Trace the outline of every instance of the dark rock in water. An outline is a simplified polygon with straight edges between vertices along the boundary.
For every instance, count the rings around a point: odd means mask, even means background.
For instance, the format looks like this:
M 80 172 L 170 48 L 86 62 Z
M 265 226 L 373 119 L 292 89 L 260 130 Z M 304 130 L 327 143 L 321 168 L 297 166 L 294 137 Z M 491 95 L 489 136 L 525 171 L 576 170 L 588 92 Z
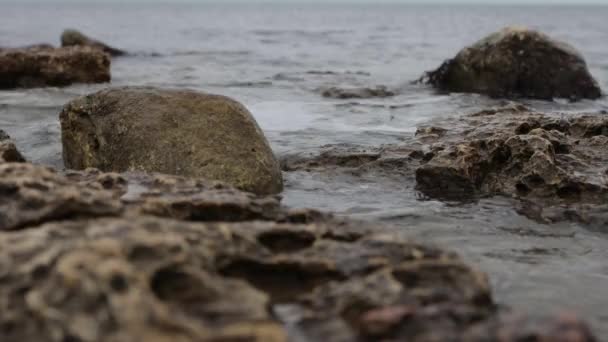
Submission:
M 440 120 L 419 128 L 414 136 L 404 137 L 401 144 L 384 145 L 380 147 L 330 146 L 322 148 L 320 153 L 301 154 L 284 156 L 281 162 L 284 172 L 305 171 L 363 177 L 368 180 L 395 179 L 402 183 L 415 182 L 416 187 L 425 197 L 449 201 L 469 201 L 493 195 L 503 195 L 519 199 L 522 204 L 521 212 L 531 218 L 542 222 L 579 221 L 601 227 L 608 223 L 608 156 L 605 152 L 608 142 L 608 117 L 601 114 L 546 114 L 535 112 L 521 105 L 511 104 L 503 107 L 486 110 L 459 118 Z
M 373 149 L 347 147 L 345 148 L 338 148 L 322 150 L 321 154 L 315 155 L 290 155 L 286 156 L 281 159 L 281 167 L 283 171 L 311 170 L 317 168 L 338 167 L 358 167 L 365 164 L 376 161 L 381 158 L 381 152 Z
M 523 341 L 516 332 L 513 320 L 504 319 L 493 301 L 487 276 L 467 266 L 457 255 L 434 247 L 418 244 L 377 224 L 339 220 L 328 215 L 282 208 L 275 197 L 259 197 L 216 182 L 163 175 L 102 173 L 96 170 L 68 171 L 61 175 L 47 168 L 24 164 L 1 164 L 0 169 L 0 225 L 0 241 L 0 272 L 3 282 L 0 291 L 0 340 L 9 342 L 28 341 L 279 341 L 290 341 L 292 335 L 307 341 L 375 341 L 385 339 L 424 341 L 434 340 L 485 341 L 501 336 L 505 341 Z M 533 336 L 552 338 L 559 330 L 580 337 L 579 341 L 594 341 L 586 326 L 573 317 L 559 318 L 547 324 L 525 317 L 515 321 Z
M 373 88 L 341 88 L 333 87 L 322 91 L 322 96 L 327 98 L 346 99 L 350 99 L 357 98 L 361 99 L 370 98 L 380 98 L 391 97 L 396 95 L 395 93 L 384 86 L 380 86 Z
M 11 162 L 24 162 L 26 161 L 22 154 L 18 151 L 14 143 L 10 141 L 0 141 L 0 163 Z
M 478 196 L 502 194 L 541 203 L 545 209 L 555 206 L 575 206 L 578 213 L 584 217 L 581 204 L 598 207 L 599 211 L 605 210 L 608 202 L 608 183 L 605 175 L 608 158 L 604 150 L 608 141 L 608 118 L 596 115 L 563 115 L 558 118 L 524 109 L 511 107 L 500 110 L 477 113 L 461 119 L 459 123 L 452 123 L 452 127 L 460 127 L 442 138 L 438 138 L 435 143 L 436 150 L 430 160 L 416 170 L 417 188 L 430 197 L 457 200 Z
M 495 97 L 522 97 L 543 99 L 562 98 L 577 99 L 586 98 L 595 99 L 602 96 L 601 89 L 588 70 L 585 60 L 574 48 L 564 43 L 556 41 L 541 33 L 523 28 L 509 27 L 491 35 L 471 46 L 460 51 L 456 57 L 447 61 L 435 71 L 429 72 L 420 80 L 446 91 L 480 93 Z
M 2 141 L 9 140 L 10 138 L 10 137 L 7 133 L 2 130 L 0 130 L 0 141 Z
M 17 149 L 14 143 L 10 141 L 10 137 L 4 131 L 0 130 L 0 163 L 15 162 L 25 162 L 25 158 L 22 155 Z
M 96 49 L 84 47 L 51 48 L 44 46 L 37 46 L 20 49 L 9 49 L 0 51 L 0 89 L 27 88 L 53 86 L 66 86 L 76 83 L 100 83 L 109 82 L 111 78 L 110 69 L 110 60 L 108 55 Z
M 62 33 L 61 38 L 61 43 L 63 47 L 72 46 L 86 46 L 98 49 L 100 49 L 106 53 L 110 54 L 112 56 L 122 56 L 127 54 L 125 51 L 109 46 L 97 40 L 90 38 L 78 31 L 73 29 L 67 29 Z
M 66 105 L 60 116 L 62 129 L 63 154 L 66 167 L 74 169 L 98 168 L 104 171 L 132 171 L 155 172 L 224 181 L 241 189 L 259 194 L 274 194 L 282 191 L 282 177 L 279 166 L 263 133 L 248 110 L 239 103 L 226 97 L 185 90 L 165 90 L 150 88 L 127 87 L 106 90 L 77 99 Z

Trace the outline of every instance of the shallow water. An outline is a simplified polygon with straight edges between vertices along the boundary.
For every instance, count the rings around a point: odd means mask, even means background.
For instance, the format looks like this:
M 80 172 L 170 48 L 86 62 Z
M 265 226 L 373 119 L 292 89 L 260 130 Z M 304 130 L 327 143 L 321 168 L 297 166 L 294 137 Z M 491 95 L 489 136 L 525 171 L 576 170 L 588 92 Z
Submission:
M 575 45 L 586 57 L 591 71 L 604 88 L 608 90 L 608 7 L 461 7 L 378 5 L 111 5 L 1 5 L 0 46 L 16 46 L 42 42 L 57 43 L 62 29 L 72 27 L 137 55 L 113 60 L 113 85 L 147 85 L 196 89 L 231 96 L 244 103 L 256 117 L 279 156 L 306 151 L 317 151 L 321 145 L 342 143 L 369 146 L 396 143 L 415 132 L 416 126 L 431 120 L 460 115 L 495 105 L 496 101 L 477 95 L 439 95 L 424 86 L 410 85 L 423 71 L 434 68 L 467 44 L 508 24 L 528 25 Z M 419 200 L 412 179 L 346 176 L 342 174 L 293 172 L 286 174 L 285 204 L 296 207 L 313 207 L 355 217 L 390 222 L 406 234 L 453 249 L 490 274 L 498 301 L 535 313 L 568 310 L 580 313 L 592 322 L 598 334 L 608 339 L 608 230 L 571 223 L 540 225 L 516 213 L 510 199 L 496 198 L 458 205 Z M 74 97 L 106 87 L 102 85 L 0 92 L 0 128 L 10 133 L 29 160 L 61 167 L 59 115 L 60 107 Z M 354 100 L 325 100 L 317 93 L 320 87 L 335 86 L 353 87 L 378 85 L 400 88 L 402 94 L 392 99 Z M 527 102 L 536 109 L 553 112 L 608 111 L 608 99 L 570 104 L 559 102 Z

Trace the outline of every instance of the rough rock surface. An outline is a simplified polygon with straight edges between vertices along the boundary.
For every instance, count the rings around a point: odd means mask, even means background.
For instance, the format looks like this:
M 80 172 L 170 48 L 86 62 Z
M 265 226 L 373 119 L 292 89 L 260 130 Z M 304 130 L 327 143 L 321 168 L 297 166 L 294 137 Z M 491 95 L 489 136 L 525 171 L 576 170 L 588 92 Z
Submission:
M 61 38 L 61 43 L 63 47 L 74 46 L 86 46 L 94 48 L 99 49 L 113 56 L 122 56 L 128 54 L 124 51 L 110 46 L 97 40 L 91 38 L 76 30 L 72 29 L 67 29 L 62 33 Z
M 26 88 L 52 86 L 66 86 L 76 83 L 102 83 L 111 81 L 109 56 L 101 51 L 88 47 L 51 48 L 46 46 L 36 46 L 24 48 L 0 50 L 0 89 Z
M 0 130 L 0 163 L 11 162 L 25 162 L 25 159 L 17 149 L 14 143 L 8 139 L 10 138 L 4 131 Z
M 66 105 L 60 116 L 62 129 L 63 156 L 66 166 L 73 169 L 98 168 L 105 171 L 132 171 L 155 172 L 224 181 L 241 189 L 261 194 L 273 194 L 282 191 L 282 177 L 278 164 L 263 133 L 248 110 L 237 102 L 226 97 L 185 90 L 163 90 L 151 88 L 127 87 L 106 90 L 79 98 Z
M 562 42 L 556 41 L 539 32 L 522 28 L 508 27 L 485 38 L 459 52 L 456 57 L 447 61 L 436 70 L 426 74 L 421 80 L 445 91 L 481 93 L 496 97 L 523 97 L 544 99 L 561 98 L 577 99 L 586 98 L 595 99 L 602 95 L 598 84 L 588 71 L 585 60 L 574 48 Z
M 374 224 L 340 220 L 318 213 L 283 209 L 276 198 L 255 196 L 215 182 L 162 175 L 102 173 L 96 170 L 58 172 L 29 164 L 0 164 L 0 225 L 0 281 L 0 340 L 9 342 L 28 341 L 111 341 L 115 342 L 140 341 L 376 341 L 384 339 L 420 341 L 444 340 L 463 341 L 488 341 L 500 337 L 505 341 L 527 341 L 531 338 L 552 338 L 566 332 L 564 341 L 595 341 L 585 324 L 567 315 L 539 322 L 527 317 L 505 318 L 494 304 L 485 275 L 466 266 L 455 254 L 413 242 Z
M 416 170 L 417 187 L 428 196 L 456 199 L 471 196 L 501 194 L 554 206 L 582 207 L 586 205 L 606 207 L 608 196 L 608 155 L 604 152 L 608 142 L 608 117 L 601 115 L 567 115 L 551 116 L 531 111 L 524 107 L 518 106 L 476 113 L 461 119 L 459 124 L 455 123 L 450 127 L 467 126 L 466 130 L 456 130 L 437 140 L 432 159 Z
M 0 231 L 13 230 L 50 221 L 61 220 L 68 218 L 110 216 L 118 216 L 122 210 L 119 200 L 113 197 L 109 192 L 72 183 L 49 168 L 22 163 L 0 163 Z
M 322 96 L 327 98 L 344 99 L 351 99 L 382 98 L 395 96 L 397 94 L 395 92 L 390 90 L 384 86 L 379 86 L 374 88 L 340 88 L 334 87 L 326 89 L 322 91 Z
M 402 145 L 388 145 L 376 148 L 344 146 L 326 147 L 320 154 L 287 156 L 282 159 L 283 171 L 298 171 L 347 172 L 352 175 L 363 175 L 371 172 L 376 176 L 397 177 L 403 179 L 415 180 L 419 191 L 428 197 L 451 201 L 464 201 L 492 195 L 504 195 L 520 199 L 522 206 L 518 209 L 527 216 L 545 222 L 567 221 L 572 220 L 600 225 L 608 223 L 608 157 L 605 151 L 608 144 L 608 117 L 603 114 L 542 114 L 518 104 L 510 104 L 503 107 L 491 109 L 457 118 L 435 122 L 419 128 L 415 136 L 406 138 Z

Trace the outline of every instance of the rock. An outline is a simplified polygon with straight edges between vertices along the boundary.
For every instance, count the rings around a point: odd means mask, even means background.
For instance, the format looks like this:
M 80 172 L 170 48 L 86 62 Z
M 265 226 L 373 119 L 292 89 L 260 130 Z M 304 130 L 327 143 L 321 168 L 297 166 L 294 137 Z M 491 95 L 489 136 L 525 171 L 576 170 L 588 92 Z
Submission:
M 333 87 L 322 91 L 322 96 L 327 98 L 344 99 L 351 99 L 356 98 L 360 99 L 373 98 L 379 97 L 380 98 L 391 97 L 396 95 L 395 93 L 384 86 L 379 86 L 374 88 L 341 88 Z
M 441 90 L 453 92 L 465 92 L 486 94 L 493 97 L 522 97 L 544 99 L 562 98 L 577 99 L 585 98 L 596 99 L 603 95 L 598 84 L 591 75 L 583 58 L 574 48 L 562 42 L 556 41 L 539 32 L 517 27 L 508 27 L 485 38 L 459 52 L 456 57 L 447 61 L 435 71 L 429 72 L 420 80 L 430 84 Z
M 47 168 L 26 164 L 0 164 L 0 225 L 5 231 L 0 231 L 0 274 L 3 284 L 0 289 L 0 340 L 9 342 L 26 341 L 265 341 L 375 341 L 385 339 L 424 341 L 435 340 L 486 341 L 516 329 L 512 320 L 504 319 L 493 301 L 487 276 L 465 265 L 456 254 L 408 240 L 378 224 L 340 220 L 324 214 L 281 208 L 276 197 L 259 197 L 216 182 L 163 175 L 104 173 L 96 170 L 57 172 Z M 526 317 L 516 322 L 539 337 L 554 337 L 560 330 L 581 337 L 580 341 L 595 341 L 585 324 L 570 316 L 544 323 Z M 522 341 L 520 335 L 507 335 L 506 341 Z
M 282 179 L 279 166 L 261 130 L 247 109 L 237 102 L 226 97 L 206 94 L 188 90 L 163 90 L 151 88 L 126 87 L 106 90 L 74 100 L 65 106 L 60 116 L 62 128 L 63 155 L 66 166 L 73 169 L 98 168 L 104 171 L 132 171 L 155 172 L 224 181 L 241 189 L 260 194 L 274 194 L 282 191 Z
M 52 86 L 62 87 L 77 83 L 100 83 L 109 82 L 111 78 L 110 71 L 110 61 L 109 56 L 98 50 L 86 47 L 49 48 L 40 46 L 21 49 L 9 49 L 0 51 L 0 89 L 26 88 Z
M 70 181 L 83 185 L 90 188 L 107 190 L 112 192 L 116 198 L 120 198 L 126 211 L 133 215 L 147 215 L 193 221 L 212 221 L 235 222 L 251 220 L 257 220 L 289 222 L 296 220 L 303 213 L 286 211 L 281 208 L 279 200 L 275 197 L 262 197 L 238 190 L 225 184 L 199 179 L 191 179 L 159 174 L 127 173 L 123 174 L 111 173 L 104 173 L 94 169 L 90 169 L 83 172 L 75 171 L 67 171 L 65 175 Z M 299 221 L 308 222 L 315 220 L 312 218 Z M 323 217 L 311 212 L 311 217 L 317 216 Z
M 10 141 L 0 141 L 0 163 L 13 162 L 17 162 L 17 163 L 26 161 L 25 159 L 17 149 L 14 143 Z
M 608 157 L 603 150 L 608 132 L 604 127 L 608 127 L 608 118 L 596 115 L 562 115 L 559 119 L 538 112 L 506 109 L 472 114 L 450 125 L 455 128 L 439 139 L 433 156 L 416 170 L 417 188 L 429 197 L 451 200 L 462 200 L 480 196 L 499 194 L 537 203 L 543 208 L 537 212 L 537 219 L 545 220 L 543 212 L 549 213 L 557 208 L 578 213 L 577 215 L 559 215 L 561 220 L 575 218 L 582 221 L 589 211 L 588 205 L 598 211 L 606 210 L 608 200 L 608 183 L 605 176 Z M 556 218 L 554 211 L 550 216 Z
M 105 216 L 119 216 L 122 211 L 121 203 L 108 192 L 72 183 L 49 168 L 20 163 L 0 163 L 0 231 L 20 229 L 46 222 L 62 220 L 69 218 L 81 218 Z
M 466 333 L 466 341 L 474 341 L 503 340 L 516 342 L 531 341 L 552 341 L 575 342 L 582 341 L 593 342 L 598 341 L 593 335 L 588 326 L 577 317 L 568 313 L 564 313 L 551 317 L 547 317 L 533 318 L 528 316 L 510 313 L 510 314 L 501 315 L 490 322 L 480 324 Z
M 25 159 L 17 149 L 14 143 L 9 140 L 10 138 L 4 131 L 0 130 L 0 163 L 11 162 L 25 162 Z
M 347 315 L 357 315 L 356 298 L 363 304 L 392 303 L 409 296 L 423 307 L 428 295 L 445 293 L 446 297 L 433 299 L 449 307 L 456 301 L 487 318 L 493 311 L 487 302 L 469 303 L 469 295 L 489 298 L 487 282 L 483 276 L 465 266 L 453 255 L 398 239 L 387 239 L 371 235 L 354 242 L 344 242 L 322 237 L 333 227 L 321 225 L 290 225 L 262 222 L 235 223 L 191 223 L 155 218 L 138 218 L 73 221 L 45 225 L 11 234 L 0 235 L 0 245 L 3 255 L 0 271 L 4 278 L 4 285 L 0 289 L 0 308 L 9 314 L 0 316 L 0 325 L 12 328 L 0 330 L 2 341 L 64 341 L 68 339 L 87 341 L 227 341 L 240 340 L 263 341 L 287 341 L 289 331 L 271 312 L 285 302 L 293 302 L 319 320 L 297 323 L 311 328 L 308 332 L 318 331 L 330 320 L 343 320 L 338 308 L 327 310 L 323 297 L 333 297 L 346 308 L 355 305 Z M 346 325 L 336 334 L 358 336 L 358 331 Z M 294 244 L 303 241 L 296 247 L 276 248 L 278 239 Z M 445 326 L 426 326 L 417 324 L 427 334 Z M 418 275 L 421 281 L 412 284 L 409 278 Z M 469 325 L 448 320 L 464 329 Z M 333 334 L 323 340 L 335 340 Z
M 308 172 L 349 182 L 395 182 L 416 188 L 423 197 L 448 201 L 465 202 L 495 195 L 500 195 L 515 198 L 522 203 L 521 213 L 530 218 L 544 223 L 574 221 L 592 225 L 604 231 L 608 218 L 608 158 L 605 152 L 608 141 L 608 117 L 602 114 L 565 114 L 539 113 L 518 104 L 510 104 L 459 117 L 437 120 L 419 128 L 415 135 L 404 136 L 399 144 L 386 144 L 379 147 L 336 145 L 324 146 L 319 151 L 282 156 L 281 164 L 284 172 Z
M 41 44 L 36 44 L 24 46 L 16 48 L 12 47 L 0 47 L 0 52 L 8 50 L 33 50 L 48 49 L 52 49 L 56 48 L 52 45 L 44 43 L 39 43 Z
M 62 33 L 61 38 L 61 43 L 63 47 L 74 46 L 86 46 L 102 50 L 102 51 L 111 55 L 112 56 L 122 56 L 127 54 L 125 51 L 109 46 L 97 40 L 90 38 L 78 31 L 73 29 L 67 29 Z

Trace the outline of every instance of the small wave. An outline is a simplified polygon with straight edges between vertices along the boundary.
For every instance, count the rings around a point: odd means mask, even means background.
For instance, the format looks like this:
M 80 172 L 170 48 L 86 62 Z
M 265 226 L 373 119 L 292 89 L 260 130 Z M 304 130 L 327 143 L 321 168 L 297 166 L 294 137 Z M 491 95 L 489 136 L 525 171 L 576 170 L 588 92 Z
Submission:
M 342 103 L 334 105 L 338 108 L 342 108 L 347 107 L 345 108 L 355 107 L 376 108 L 380 108 L 392 110 L 400 109 L 405 108 L 410 108 L 415 106 L 416 105 L 411 103 L 401 104 L 385 104 L 371 103 L 353 102 L 350 102 L 346 103 Z
M 247 81 L 243 82 L 231 82 L 220 84 L 212 84 L 212 86 L 222 87 L 227 88 L 254 88 L 269 87 L 273 85 L 274 84 L 270 81 Z
M 248 56 L 253 54 L 253 52 L 248 50 L 185 50 L 183 51 L 175 51 L 165 55 L 161 54 L 157 55 L 161 57 L 166 56 Z
M 320 37 L 326 37 L 327 35 L 338 34 L 348 34 L 354 32 L 351 30 L 342 30 L 340 29 L 315 31 L 311 30 L 284 30 L 262 29 L 250 31 L 255 35 L 266 37 L 273 37 L 287 35 L 292 35 L 298 37 L 313 37 L 311 38 Z
M 371 73 L 363 71 L 348 71 L 340 72 L 325 70 L 311 70 L 306 72 L 305 73 L 305 74 L 312 75 L 318 75 L 322 76 L 331 75 L 348 75 L 367 76 L 371 76 Z

